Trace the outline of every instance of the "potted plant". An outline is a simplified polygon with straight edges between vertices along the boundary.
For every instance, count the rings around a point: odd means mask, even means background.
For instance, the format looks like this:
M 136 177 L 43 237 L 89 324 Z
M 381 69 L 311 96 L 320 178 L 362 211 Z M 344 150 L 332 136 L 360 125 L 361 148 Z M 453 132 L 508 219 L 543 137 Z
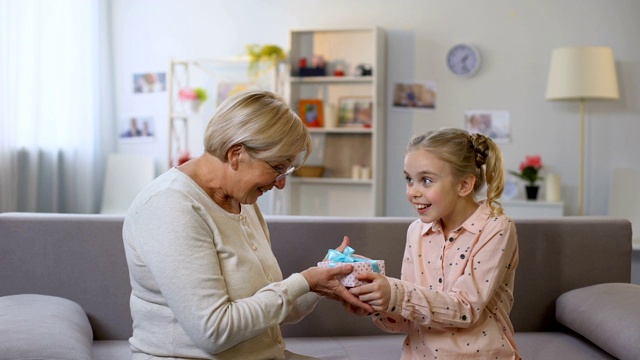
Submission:
M 208 94 L 206 90 L 200 87 L 195 88 L 184 88 L 179 91 L 179 97 L 181 101 L 189 102 L 191 105 L 191 109 L 195 112 L 200 112 L 202 105 L 208 98 Z
M 246 46 L 246 50 L 249 57 L 249 64 L 248 73 L 251 78 L 259 78 L 261 71 L 261 65 L 266 63 L 266 69 L 262 71 L 268 70 L 276 66 L 280 62 L 284 61 L 286 58 L 285 52 L 278 45 L 269 44 L 262 46 L 255 44 L 250 44 Z
M 537 182 L 544 179 L 539 174 L 540 169 L 543 167 L 540 155 L 536 155 L 534 156 L 526 156 L 525 161 L 520 164 L 520 170 L 518 171 L 509 170 L 509 173 L 518 177 L 526 182 L 527 198 L 531 200 L 536 200 L 539 187 L 538 188 Z

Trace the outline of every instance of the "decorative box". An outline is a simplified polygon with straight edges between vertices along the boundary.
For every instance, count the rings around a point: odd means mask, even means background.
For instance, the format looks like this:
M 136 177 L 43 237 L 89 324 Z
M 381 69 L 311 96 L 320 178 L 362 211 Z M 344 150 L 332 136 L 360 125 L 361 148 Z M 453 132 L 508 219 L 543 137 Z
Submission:
M 376 272 L 385 275 L 385 264 L 383 260 L 374 260 L 360 256 L 354 254 L 354 250 L 348 246 L 343 253 L 335 250 L 330 250 L 326 257 L 326 261 L 320 262 L 317 265 L 324 268 L 333 268 L 348 264 L 353 266 L 353 271 L 348 275 L 338 278 L 345 287 L 356 287 L 367 283 L 368 282 L 357 280 L 356 275 L 367 272 Z
M 306 67 L 304 68 L 300 68 L 299 71 L 298 75 L 299 77 L 320 76 L 325 76 L 325 68 L 323 67 Z

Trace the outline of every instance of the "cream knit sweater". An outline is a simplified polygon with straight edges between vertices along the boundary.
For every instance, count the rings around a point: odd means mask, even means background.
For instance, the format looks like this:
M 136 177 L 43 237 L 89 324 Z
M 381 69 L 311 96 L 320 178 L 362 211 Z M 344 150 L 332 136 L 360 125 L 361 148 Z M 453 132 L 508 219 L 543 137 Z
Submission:
M 231 214 L 222 209 L 188 176 L 174 168 L 160 176 L 138 195 L 125 218 L 123 236 L 132 287 L 130 304 L 133 321 L 133 335 L 130 339 L 134 359 L 153 359 L 157 357 L 184 359 L 285 359 L 285 346 L 278 324 L 298 321 L 312 310 L 321 297 L 309 292 L 309 285 L 301 274 L 294 274 L 284 280 L 276 259 L 271 250 L 268 229 L 257 205 L 242 205 L 241 214 Z

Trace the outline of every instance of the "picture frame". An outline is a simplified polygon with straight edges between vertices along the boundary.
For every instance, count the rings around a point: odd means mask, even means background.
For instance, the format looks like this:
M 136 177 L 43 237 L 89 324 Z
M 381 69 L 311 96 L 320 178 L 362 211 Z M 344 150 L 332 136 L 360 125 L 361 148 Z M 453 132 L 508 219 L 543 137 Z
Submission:
M 357 127 L 368 128 L 372 127 L 373 121 L 373 99 L 369 96 L 352 96 L 348 97 L 342 97 L 338 99 L 338 127 Z
M 511 135 L 510 114 L 508 111 L 482 110 L 465 111 L 464 118 L 464 127 L 470 134 L 479 133 L 489 137 L 495 142 L 499 144 L 511 143 Z
M 133 73 L 133 93 L 145 93 L 164 92 L 166 89 L 166 72 L 151 72 L 147 73 Z
M 153 141 L 155 134 L 154 117 L 151 115 L 137 115 L 121 115 L 118 126 L 118 138 L 120 142 L 125 142 L 129 143 L 138 142 L 146 142 Z
M 401 108 L 410 109 L 434 110 L 436 106 L 436 102 L 437 94 L 435 81 L 415 82 L 399 82 L 395 84 L 393 94 L 393 107 L 397 109 Z
M 320 99 L 299 99 L 299 114 L 302 121 L 304 122 L 306 126 L 315 128 L 316 127 L 323 127 L 324 123 L 323 114 L 323 101 Z

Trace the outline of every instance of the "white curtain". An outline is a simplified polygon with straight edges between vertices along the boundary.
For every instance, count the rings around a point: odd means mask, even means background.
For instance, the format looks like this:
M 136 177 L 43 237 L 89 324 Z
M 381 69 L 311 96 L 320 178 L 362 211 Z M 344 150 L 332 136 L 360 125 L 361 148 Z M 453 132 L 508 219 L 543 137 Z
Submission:
M 97 212 L 100 200 L 104 163 L 104 153 L 110 151 L 113 144 L 101 135 L 111 133 L 112 106 L 108 26 L 109 2 L 98 0 L 0 0 L 0 212 L 13 211 L 85 213 Z

